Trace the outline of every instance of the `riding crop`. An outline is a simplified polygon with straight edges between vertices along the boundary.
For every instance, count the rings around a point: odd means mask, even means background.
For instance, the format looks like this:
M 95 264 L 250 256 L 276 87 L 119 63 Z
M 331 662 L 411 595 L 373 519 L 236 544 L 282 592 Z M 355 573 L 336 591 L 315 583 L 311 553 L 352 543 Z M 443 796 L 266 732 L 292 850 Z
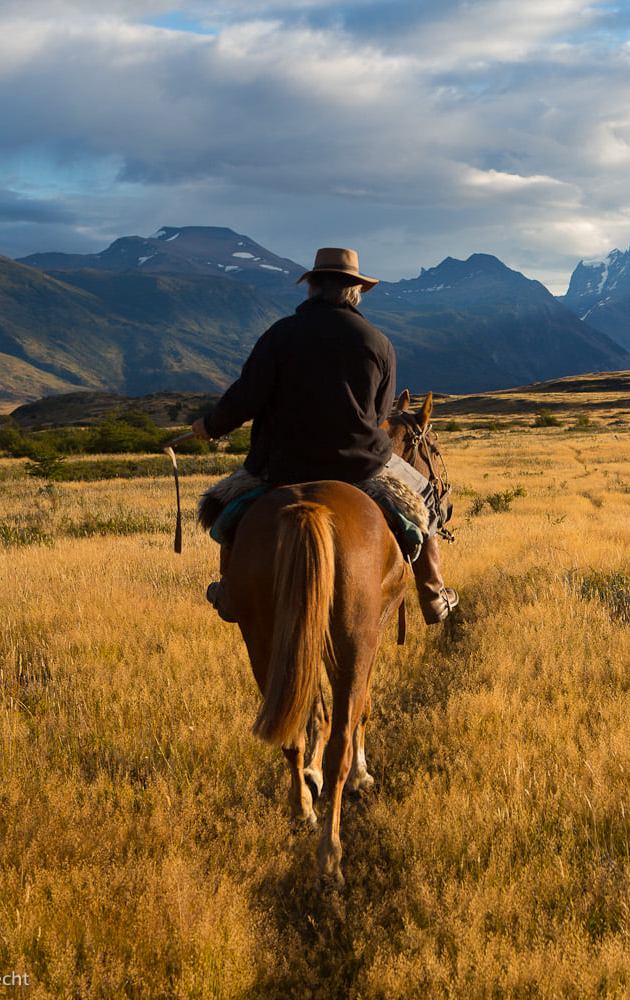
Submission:
M 174 541 L 174 552 L 181 555 L 182 549 L 182 520 L 178 470 L 176 457 L 174 447 L 179 444 L 196 436 L 193 432 L 186 432 L 170 441 L 163 449 L 164 453 L 169 457 L 172 463 L 175 483 L 177 508 L 177 514 Z

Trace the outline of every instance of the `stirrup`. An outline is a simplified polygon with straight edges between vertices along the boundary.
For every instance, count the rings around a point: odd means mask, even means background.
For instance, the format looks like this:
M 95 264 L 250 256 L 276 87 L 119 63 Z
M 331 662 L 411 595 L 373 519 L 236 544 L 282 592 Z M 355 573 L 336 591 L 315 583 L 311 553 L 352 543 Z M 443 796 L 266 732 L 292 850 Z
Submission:
M 443 587 L 436 598 L 421 607 L 424 620 L 427 625 L 437 624 L 445 620 L 459 603 L 459 594 L 452 588 Z
M 222 619 L 229 623 L 236 623 L 237 620 L 225 599 L 225 591 L 221 581 L 216 581 L 209 584 L 206 593 L 206 598 Z

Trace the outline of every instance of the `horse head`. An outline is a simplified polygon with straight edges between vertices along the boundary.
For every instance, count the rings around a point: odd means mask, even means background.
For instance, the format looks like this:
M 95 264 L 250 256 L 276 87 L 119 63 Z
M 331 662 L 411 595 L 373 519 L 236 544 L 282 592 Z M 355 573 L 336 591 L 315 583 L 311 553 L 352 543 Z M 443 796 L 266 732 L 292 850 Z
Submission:
M 430 421 L 433 409 L 433 394 L 428 392 L 422 405 L 415 412 L 411 406 L 411 398 L 408 389 L 404 389 L 397 401 L 389 418 L 382 425 L 389 435 L 392 442 L 393 452 L 405 460 L 433 484 L 440 510 L 440 533 L 452 540 L 452 535 L 445 527 L 451 516 L 452 504 L 449 497 L 451 489 L 445 464 L 439 447 L 437 435 L 432 429 Z
M 384 422 L 383 427 L 390 436 L 394 453 L 400 456 L 428 479 L 434 478 L 441 482 L 439 466 L 441 457 L 437 437 L 431 426 L 431 417 L 433 410 L 433 392 L 427 393 L 423 403 L 416 411 L 412 409 L 409 389 L 404 389 L 400 395 L 388 420 Z

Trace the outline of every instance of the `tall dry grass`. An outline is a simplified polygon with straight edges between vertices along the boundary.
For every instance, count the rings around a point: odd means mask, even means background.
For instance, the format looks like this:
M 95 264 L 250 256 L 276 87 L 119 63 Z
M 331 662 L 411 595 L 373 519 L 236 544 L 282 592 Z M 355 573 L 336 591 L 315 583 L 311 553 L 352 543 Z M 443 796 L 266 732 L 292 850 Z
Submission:
M 172 484 L 163 480 L 63 484 L 49 495 L 22 478 L 2 483 L 2 523 L 38 517 L 47 541 L 7 545 L 0 551 L 1 638 L 0 972 L 27 972 L 38 998 L 165 998 L 628 997 L 630 990 L 630 624 L 623 593 L 630 574 L 630 436 L 567 434 L 550 428 L 536 432 L 449 435 L 448 460 L 457 489 L 457 545 L 444 549 L 447 580 L 462 592 L 461 616 L 427 631 L 413 607 L 407 646 L 398 649 L 390 632 L 378 662 L 366 749 L 377 781 L 374 793 L 343 807 L 345 896 L 322 899 L 315 889 L 314 841 L 291 831 L 286 803 L 288 780 L 282 758 L 250 735 L 259 700 L 237 628 L 220 622 L 204 602 L 204 586 L 217 572 L 217 549 L 194 529 L 192 511 L 203 479 L 186 479 L 184 555 L 171 552 Z M 82 538 L 66 529 L 89 517 L 99 517 L 103 529 Z M 118 534 L 126 515 L 146 518 L 152 530 Z M 513 493 L 498 513 L 480 499 Z

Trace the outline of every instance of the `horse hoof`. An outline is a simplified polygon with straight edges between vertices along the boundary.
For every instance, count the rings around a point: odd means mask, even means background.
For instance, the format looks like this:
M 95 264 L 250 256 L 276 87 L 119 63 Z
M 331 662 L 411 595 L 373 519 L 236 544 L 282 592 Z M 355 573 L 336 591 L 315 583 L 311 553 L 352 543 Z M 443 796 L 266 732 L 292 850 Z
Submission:
M 311 793 L 313 804 L 315 804 L 320 797 L 323 789 L 323 777 L 322 772 L 309 769 L 304 770 L 304 780 Z
M 318 826 L 318 820 L 315 812 L 311 810 L 310 814 L 301 816 L 294 816 L 291 822 L 291 826 L 293 833 L 298 834 L 305 832 L 312 832 L 317 830 Z
M 342 892 L 345 887 L 345 879 L 339 867 L 336 871 L 320 875 L 318 881 L 318 889 L 322 895 L 331 895 Z
M 366 772 L 365 774 L 356 778 L 355 781 L 348 783 L 348 789 L 351 794 L 359 794 L 367 792 L 373 788 L 375 784 L 375 780 L 372 775 Z

